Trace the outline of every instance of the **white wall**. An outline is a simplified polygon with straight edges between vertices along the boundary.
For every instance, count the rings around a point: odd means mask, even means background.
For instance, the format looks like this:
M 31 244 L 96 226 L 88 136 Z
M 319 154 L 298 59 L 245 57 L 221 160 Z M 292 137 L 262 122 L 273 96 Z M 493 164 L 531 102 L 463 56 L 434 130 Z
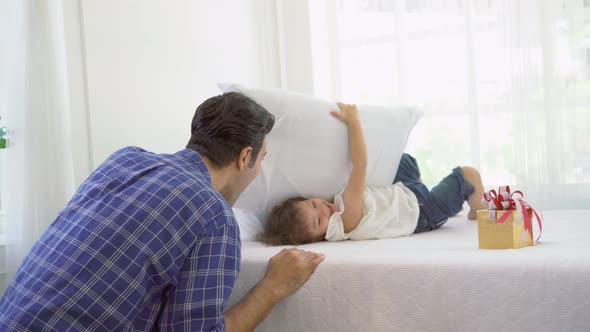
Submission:
M 311 34 L 309 20 L 309 10 L 310 2 L 306 0 L 276 0 L 276 8 L 278 43 L 280 70 L 281 88 L 285 89 L 309 94 L 313 94 L 314 90 L 312 63 Z
M 190 135 L 190 122 L 196 106 L 209 97 L 220 93 L 215 84 L 220 81 L 232 81 L 261 86 L 280 86 L 275 5 L 274 0 L 158 1 L 136 1 L 102 0 L 81 2 L 81 8 L 89 110 L 91 162 L 95 167 L 115 150 L 128 145 L 136 145 L 155 152 L 174 152 L 184 147 Z

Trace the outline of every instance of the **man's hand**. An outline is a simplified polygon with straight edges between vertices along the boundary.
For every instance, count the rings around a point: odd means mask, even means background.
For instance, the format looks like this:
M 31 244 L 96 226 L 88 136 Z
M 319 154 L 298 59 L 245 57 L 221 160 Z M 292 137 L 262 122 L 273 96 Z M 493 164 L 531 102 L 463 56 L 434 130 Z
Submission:
M 270 312 L 275 303 L 287 296 L 293 293 L 298 289 L 306 282 L 317 267 L 324 259 L 324 255 L 295 248 L 285 249 L 270 259 L 265 276 L 262 281 L 258 283 L 242 301 L 225 313 L 225 322 L 227 331 L 252 331 Z
M 324 259 L 324 255 L 291 247 L 290 249 L 284 249 L 270 259 L 265 276 L 261 282 L 273 295 L 277 301 L 292 294 L 306 282 L 317 267 Z

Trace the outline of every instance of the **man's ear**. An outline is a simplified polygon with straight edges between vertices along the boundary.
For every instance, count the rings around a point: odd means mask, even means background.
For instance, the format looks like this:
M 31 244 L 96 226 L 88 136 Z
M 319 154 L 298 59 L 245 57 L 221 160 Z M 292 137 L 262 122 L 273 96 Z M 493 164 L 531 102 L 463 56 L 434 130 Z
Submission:
M 237 166 L 240 171 L 241 171 L 250 164 L 250 163 L 252 156 L 252 147 L 248 146 L 244 148 L 243 148 L 240 153 L 237 162 Z

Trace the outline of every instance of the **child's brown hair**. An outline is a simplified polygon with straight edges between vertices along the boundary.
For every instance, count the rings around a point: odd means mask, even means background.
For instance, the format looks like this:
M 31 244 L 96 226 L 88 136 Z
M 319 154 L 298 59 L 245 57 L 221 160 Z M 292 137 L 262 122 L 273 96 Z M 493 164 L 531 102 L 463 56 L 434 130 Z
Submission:
M 272 210 L 270 217 L 265 226 L 264 232 L 258 237 L 258 240 L 271 245 L 286 245 L 291 244 L 295 245 L 310 242 L 310 241 L 301 240 L 298 234 L 302 232 L 298 219 L 300 218 L 296 203 L 306 200 L 302 197 L 295 197 L 286 200 L 276 205 Z

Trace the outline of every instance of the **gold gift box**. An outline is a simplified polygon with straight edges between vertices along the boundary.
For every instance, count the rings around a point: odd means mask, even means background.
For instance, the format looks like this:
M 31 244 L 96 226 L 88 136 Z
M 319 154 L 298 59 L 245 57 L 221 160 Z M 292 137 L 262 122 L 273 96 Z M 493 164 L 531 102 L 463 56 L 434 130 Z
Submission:
M 479 249 L 515 249 L 534 245 L 532 238 L 532 229 L 525 231 L 524 226 L 523 215 L 516 210 L 477 210 Z M 501 219 L 506 212 L 510 214 L 504 222 L 500 224 L 496 223 L 496 220 Z M 529 218 L 532 217 L 531 211 L 529 211 Z

